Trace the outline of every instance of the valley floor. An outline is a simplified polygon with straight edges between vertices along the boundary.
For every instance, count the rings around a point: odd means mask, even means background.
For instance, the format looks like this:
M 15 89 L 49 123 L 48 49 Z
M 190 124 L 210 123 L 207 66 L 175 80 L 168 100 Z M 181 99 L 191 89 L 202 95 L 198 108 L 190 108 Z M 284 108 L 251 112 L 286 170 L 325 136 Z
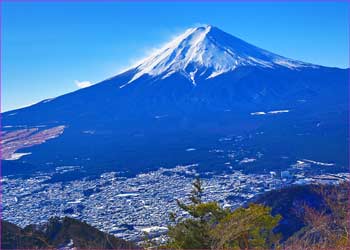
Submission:
M 57 168 L 55 173 L 45 174 L 30 178 L 16 178 L 9 176 L 2 178 L 3 198 L 3 219 L 23 227 L 30 224 L 38 224 L 46 222 L 50 218 L 56 216 L 69 216 L 86 222 L 103 231 L 128 240 L 139 241 L 143 239 L 145 233 L 149 233 L 151 237 L 159 237 L 162 242 L 162 236 L 166 233 L 169 222 L 169 212 L 180 212 L 176 202 L 176 198 L 187 203 L 193 179 L 199 175 L 197 171 L 198 164 L 179 166 L 170 169 L 160 168 L 159 170 L 140 174 L 132 178 L 121 177 L 116 172 L 108 172 L 93 180 L 86 178 L 79 180 L 63 182 L 54 182 L 50 181 L 54 174 L 79 171 L 78 167 L 63 167 Z M 316 175 L 311 175 L 296 166 L 292 172 L 287 171 L 281 172 L 281 177 L 274 172 L 267 174 L 244 174 L 240 171 L 233 170 L 222 175 L 207 173 L 201 174 L 205 194 L 204 201 L 216 200 L 220 202 L 223 207 L 235 208 L 260 194 L 271 190 L 293 185 L 316 183 L 337 183 L 350 179 L 350 174 L 345 173 Z M 188 216 L 184 212 L 183 217 Z

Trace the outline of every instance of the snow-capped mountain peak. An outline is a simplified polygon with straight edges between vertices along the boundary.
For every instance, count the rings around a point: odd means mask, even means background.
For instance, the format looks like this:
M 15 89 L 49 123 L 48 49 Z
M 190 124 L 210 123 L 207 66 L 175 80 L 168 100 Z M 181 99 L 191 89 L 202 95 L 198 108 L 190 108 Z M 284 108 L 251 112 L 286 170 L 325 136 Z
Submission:
M 206 78 L 212 78 L 224 73 L 234 70 L 239 67 L 246 66 L 253 66 L 273 68 L 274 67 L 285 67 L 293 69 L 301 67 L 312 66 L 313 65 L 286 58 L 256 47 L 217 28 L 209 25 L 194 28 L 190 28 L 150 56 L 140 62 L 135 68 L 137 72 L 129 82 L 129 84 L 143 75 L 158 76 L 162 78 L 166 78 L 176 72 L 182 74 L 192 81 L 196 85 L 196 78 L 205 75 Z

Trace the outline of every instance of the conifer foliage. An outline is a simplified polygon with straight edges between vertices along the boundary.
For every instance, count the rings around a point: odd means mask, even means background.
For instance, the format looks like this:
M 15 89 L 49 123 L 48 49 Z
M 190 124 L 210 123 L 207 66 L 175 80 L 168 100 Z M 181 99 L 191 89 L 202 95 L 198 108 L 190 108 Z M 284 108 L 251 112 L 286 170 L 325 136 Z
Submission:
M 251 204 L 245 208 L 240 208 L 233 211 L 222 208 L 216 201 L 206 202 L 202 202 L 203 191 L 202 180 L 196 179 L 193 183 L 193 188 L 190 198 L 190 204 L 184 204 L 183 202 L 177 201 L 180 208 L 189 214 L 189 218 L 183 219 L 177 217 L 176 214 L 171 214 L 174 225 L 169 227 L 168 237 L 169 241 L 167 248 L 178 249 L 236 249 L 272 248 L 279 238 L 278 235 L 274 234 L 273 230 L 279 222 L 281 217 L 278 215 L 274 216 L 270 215 L 271 209 L 263 205 Z

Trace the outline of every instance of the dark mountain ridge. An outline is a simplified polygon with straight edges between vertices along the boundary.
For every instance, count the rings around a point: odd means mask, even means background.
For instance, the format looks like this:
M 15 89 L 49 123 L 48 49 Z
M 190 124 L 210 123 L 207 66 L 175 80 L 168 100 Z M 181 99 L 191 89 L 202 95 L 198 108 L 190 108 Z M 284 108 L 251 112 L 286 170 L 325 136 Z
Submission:
M 1 245 L 1 249 L 53 249 L 64 248 L 95 249 L 140 249 L 134 243 L 126 241 L 100 231 L 93 227 L 83 222 L 70 218 L 66 217 L 64 218 L 52 218 L 44 225 L 29 225 L 23 229 L 11 223 L 5 221 L 1 221 L 2 230 Z

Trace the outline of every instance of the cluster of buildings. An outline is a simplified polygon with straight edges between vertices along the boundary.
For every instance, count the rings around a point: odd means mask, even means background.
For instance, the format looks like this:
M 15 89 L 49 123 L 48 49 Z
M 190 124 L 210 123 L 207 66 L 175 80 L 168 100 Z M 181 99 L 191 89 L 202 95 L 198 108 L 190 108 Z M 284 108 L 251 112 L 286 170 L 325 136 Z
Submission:
M 160 236 L 166 232 L 169 222 L 169 213 L 174 212 L 180 216 L 187 217 L 186 213 L 180 210 L 177 205 L 176 200 L 188 201 L 194 178 L 198 175 L 196 171 L 197 164 L 185 166 L 180 166 L 170 169 L 161 168 L 156 171 L 140 174 L 132 178 L 121 177 L 116 172 L 108 172 L 95 179 L 85 179 L 63 182 L 49 182 L 53 175 L 45 174 L 26 179 L 9 177 L 3 177 L 2 181 L 3 195 L 3 218 L 22 227 L 31 224 L 45 223 L 51 216 L 68 216 L 82 220 L 104 231 L 129 240 L 138 241 L 142 240 L 146 233 L 154 237 Z M 349 179 L 349 174 L 340 174 L 313 176 L 305 176 L 302 168 L 293 166 L 292 171 L 272 172 L 268 174 L 245 174 L 240 171 L 233 170 L 229 173 L 203 178 L 204 194 L 203 201 L 217 201 L 224 207 L 234 208 L 240 205 L 259 194 L 270 190 L 293 184 L 304 184 L 316 182 L 335 183 Z M 61 167 L 56 170 L 60 172 L 75 171 L 74 167 Z

